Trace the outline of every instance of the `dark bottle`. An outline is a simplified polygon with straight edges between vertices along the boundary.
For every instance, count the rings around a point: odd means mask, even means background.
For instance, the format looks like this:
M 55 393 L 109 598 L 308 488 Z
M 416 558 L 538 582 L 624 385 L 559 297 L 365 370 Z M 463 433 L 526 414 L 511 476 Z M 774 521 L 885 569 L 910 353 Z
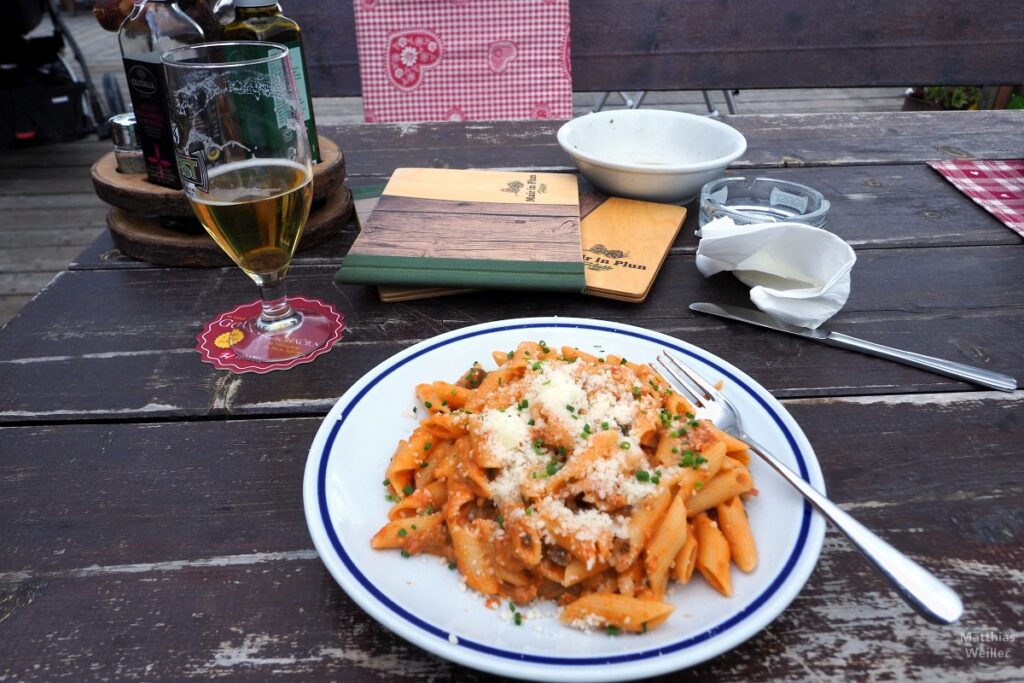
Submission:
M 224 27 L 222 35 L 224 40 L 248 40 L 272 42 L 282 44 L 289 49 L 291 65 L 299 96 L 308 136 L 312 158 L 315 164 L 320 161 L 320 152 L 306 66 L 302 45 L 301 29 L 296 22 L 282 15 L 278 5 L 268 0 L 234 0 L 235 19 Z
M 128 89 L 136 119 L 136 131 L 143 153 L 148 178 L 151 182 L 177 189 L 181 187 L 176 166 L 175 148 L 168 115 L 168 95 L 160 56 L 165 51 L 205 41 L 205 36 L 200 26 L 181 10 L 174 0 L 136 0 L 133 10 L 120 27 L 118 37 L 127 78 Z

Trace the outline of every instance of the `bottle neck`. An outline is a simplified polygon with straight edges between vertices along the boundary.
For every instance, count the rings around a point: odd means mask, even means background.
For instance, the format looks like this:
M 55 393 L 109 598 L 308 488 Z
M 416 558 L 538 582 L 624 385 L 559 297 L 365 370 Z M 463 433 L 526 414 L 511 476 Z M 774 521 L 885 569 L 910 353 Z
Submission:
M 271 2 L 264 5 L 256 6 L 240 6 L 236 3 L 234 8 L 236 20 L 243 21 L 250 18 L 261 17 L 276 16 L 280 14 L 280 7 L 275 3 Z

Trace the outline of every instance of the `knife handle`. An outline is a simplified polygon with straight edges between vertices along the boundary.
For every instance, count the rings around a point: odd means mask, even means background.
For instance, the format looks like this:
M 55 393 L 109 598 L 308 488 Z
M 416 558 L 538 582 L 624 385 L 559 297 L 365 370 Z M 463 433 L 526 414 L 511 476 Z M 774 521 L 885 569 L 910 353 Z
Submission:
M 824 341 L 833 346 L 854 350 L 899 362 L 911 366 L 931 371 L 968 382 L 1007 392 L 1013 392 L 1017 387 L 1017 381 L 1009 376 L 977 368 L 964 364 L 912 352 L 901 350 L 832 331 Z

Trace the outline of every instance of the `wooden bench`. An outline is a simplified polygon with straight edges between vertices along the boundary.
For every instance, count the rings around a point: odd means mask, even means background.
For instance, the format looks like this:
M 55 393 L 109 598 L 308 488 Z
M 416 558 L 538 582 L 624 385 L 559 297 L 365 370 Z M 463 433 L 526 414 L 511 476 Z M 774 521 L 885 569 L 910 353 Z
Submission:
M 841 3 L 812 0 L 630 0 L 573 0 L 571 7 L 572 35 L 571 56 L 575 91 L 653 90 L 707 90 L 727 88 L 792 88 L 931 85 L 1000 85 L 1024 82 L 1021 58 L 1024 53 L 1024 32 L 1007 22 L 1008 4 L 995 0 L 845 0 Z M 352 1 L 292 3 L 286 12 L 303 25 L 314 96 L 351 96 L 361 94 Z

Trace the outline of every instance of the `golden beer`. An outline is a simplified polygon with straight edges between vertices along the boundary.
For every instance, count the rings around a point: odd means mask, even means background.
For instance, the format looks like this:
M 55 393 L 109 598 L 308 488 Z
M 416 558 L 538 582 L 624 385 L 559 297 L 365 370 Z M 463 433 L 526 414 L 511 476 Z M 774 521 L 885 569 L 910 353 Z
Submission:
M 312 199 L 312 177 L 306 166 L 283 159 L 250 159 L 221 165 L 210 172 L 208 193 L 195 192 L 190 201 L 197 216 L 209 234 L 230 257 L 259 284 L 282 275 L 288 266 L 308 216 Z

